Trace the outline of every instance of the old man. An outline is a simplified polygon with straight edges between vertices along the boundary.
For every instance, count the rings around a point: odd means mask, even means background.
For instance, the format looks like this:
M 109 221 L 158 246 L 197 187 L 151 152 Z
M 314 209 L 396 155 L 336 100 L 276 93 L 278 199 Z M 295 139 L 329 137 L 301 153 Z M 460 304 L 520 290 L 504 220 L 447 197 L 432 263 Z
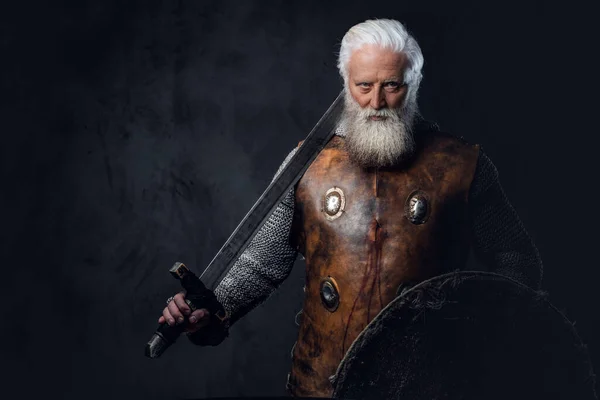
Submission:
M 495 167 L 479 146 L 441 132 L 418 114 L 417 97 L 424 61 L 420 47 L 400 22 L 392 20 L 368 20 L 351 28 L 342 39 L 338 65 L 345 87 L 345 109 L 335 135 L 315 160 L 295 187 L 280 204 L 215 291 L 217 297 L 229 315 L 224 324 L 210 318 L 206 310 L 189 311 L 183 293 L 177 294 L 164 310 L 159 323 L 177 324 L 189 319 L 188 336 L 193 343 L 200 345 L 217 344 L 225 337 L 230 326 L 268 297 L 289 275 L 298 252 L 306 259 L 306 286 L 298 339 L 292 353 L 292 367 L 288 382 L 288 390 L 295 396 L 331 396 L 333 390 L 330 379 L 352 342 L 372 319 L 405 287 L 446 272 L 464 268 L 471 247 L 483 268 L 515 279 L 533 288 L 540 287 L 542 264 L 537 250 L 502 190 Z M 281 167 L 295 154 L 293 149 Z

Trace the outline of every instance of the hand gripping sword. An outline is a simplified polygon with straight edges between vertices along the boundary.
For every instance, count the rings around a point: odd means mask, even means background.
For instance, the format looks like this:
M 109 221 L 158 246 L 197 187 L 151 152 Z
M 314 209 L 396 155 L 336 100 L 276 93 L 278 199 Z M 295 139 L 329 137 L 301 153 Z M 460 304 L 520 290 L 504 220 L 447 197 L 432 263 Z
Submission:
M 336 127 L 342 112 L 344 95 L 343 90 L 313 128 L 289 162 L 267 188 L 234 231 L 199 278 L 183 264 L 178 262 L 170 269 L 170 273 L 179 280 L 186 291 L 186 301 L 191 309 L 205 308 L 214 316 L 222 320 L 225 316 L 225 311 L 214 295 L 214 290 L 246 248 L 259 229 L 265 222 L 291 188 L 297 183 L 313 161 L 335 133 Z M 145 348 L 145 355 L 150 358 L 158 358 L 180 335 L 186 326 L 182 324 L 171 326 L 164 322 L 157 329 Z

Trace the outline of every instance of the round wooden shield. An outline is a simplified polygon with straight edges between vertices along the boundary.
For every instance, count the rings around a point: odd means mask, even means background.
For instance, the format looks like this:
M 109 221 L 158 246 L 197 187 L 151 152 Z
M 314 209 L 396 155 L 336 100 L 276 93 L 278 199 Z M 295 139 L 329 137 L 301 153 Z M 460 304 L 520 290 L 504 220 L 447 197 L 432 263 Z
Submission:
M 353 343 L 332 380 L 335 387 L 334 397 L 353 399 L 409 399 L 414 400 L 453 399 L 596 399 L 594 377 L 588 352 L 571 324 L 547 299 L 546 295 L 500 275 L 483 272 L 454 272 L 425 281 L 403 292 L 374 319 Z

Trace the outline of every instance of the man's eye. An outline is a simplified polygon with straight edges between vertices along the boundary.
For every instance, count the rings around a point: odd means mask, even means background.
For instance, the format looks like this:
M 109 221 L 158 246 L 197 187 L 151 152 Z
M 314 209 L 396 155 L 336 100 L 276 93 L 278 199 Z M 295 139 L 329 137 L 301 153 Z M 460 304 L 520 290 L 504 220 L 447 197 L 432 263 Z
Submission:
M 370 87 L 369 83 L 363 82 L 359 83 L 356 85 L 362 88 L 366 88 Z
M 386 81 L 385 86 L 391 88 L 395 88 L 393 89 L 400 87 L 400 84 L 397 82 L 387 82 Z

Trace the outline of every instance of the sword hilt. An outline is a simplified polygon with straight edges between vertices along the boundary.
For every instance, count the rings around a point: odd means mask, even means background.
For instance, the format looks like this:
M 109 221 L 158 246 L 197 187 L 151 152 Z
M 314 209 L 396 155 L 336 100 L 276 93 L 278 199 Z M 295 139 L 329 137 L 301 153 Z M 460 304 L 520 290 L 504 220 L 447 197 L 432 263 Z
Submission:
M 210 318 L 216 318 L 220 324 L 227 320 L 227 315 L 222 305 L 217 299 L 213 291 L 207 288 L 199 278 L 186 266 L 180 262 L 176 262 L 169 271 L 174 278 L 178 279 L 183 287 L 186 291 L 186 302 L 192 310 L 203 308 L 207 310 L 210 314 Z M 159 326 L 154 334 L 145 346 L 145 355 L 150 358 L 158 358 L 170 345 L 174 343 L 185 329 L 187 323 L 179 324 L 172 326 L 165 322 Z

